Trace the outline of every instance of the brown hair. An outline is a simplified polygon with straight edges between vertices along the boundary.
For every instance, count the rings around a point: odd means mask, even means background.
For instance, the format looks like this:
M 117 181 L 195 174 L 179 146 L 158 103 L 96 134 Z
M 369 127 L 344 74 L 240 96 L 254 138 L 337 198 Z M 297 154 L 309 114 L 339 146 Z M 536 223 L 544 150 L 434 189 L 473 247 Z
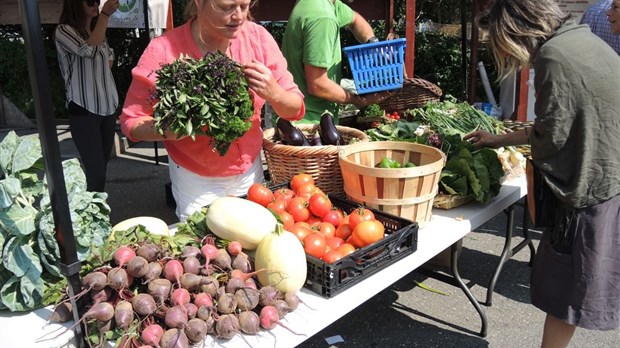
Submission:
M 531 62 L 540 46 L 550 38 L 560 26 L 568 20 L 570 15 L 562 11 L 555 0 L 497 0 L 490 5 L 490 9 L 484 19 L 488 21 L 489 27 L 489 35 L 491 50 L 498 69 L 498 78 L 502 80 L 521 69 Z
M 86 0 L 63 0 L 63 4 L 59 20 L 59 24 L 65 24 L 70 26 L 74 28 L 84 39 L 88 39 L 88 34 L 85 30 L 85 24 L 86 16 L 85 18 L 83 3 Z M 97 21 L 97 16 L 90 23 L 91 31 L 95 28 Z

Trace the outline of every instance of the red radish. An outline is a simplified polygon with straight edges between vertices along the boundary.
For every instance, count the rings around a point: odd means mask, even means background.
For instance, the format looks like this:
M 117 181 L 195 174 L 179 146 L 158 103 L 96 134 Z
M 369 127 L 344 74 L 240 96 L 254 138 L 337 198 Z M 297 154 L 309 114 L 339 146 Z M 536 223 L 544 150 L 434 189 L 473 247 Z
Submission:
M 136 256 L 136 254 L 133 249 L 128 246 L 124 246 L 119 248 L 113 253 L 113 258 L 115 262 L 118 267 L 122 267 L 128 263 L 132 258 Z
M 304 334 L 300 334 L 295 332 L 289 328 L 281 322 L 277 312 L 276 308 L 272 306 L 266 306 L 261 309 L 259 317 L 261 326 L 262 327 L 268 330 L 274 329 L 276 325 L 279 325 L 296 335 L 306 335 Z
M 181 275 L 184 273 L 183 266 L 181 262 L 173 259 L 166 262 L 163 269 L 163 273 L 164 277 L 172 282 L 176 282 L 179 286 L 181 285 L 180 280 Z
M 189 291 L 183 288 L 178 288 L 174 290 L 173 290 L 170 297 L 172 305 L 184 305 L 190 302 L 190 296 Z
M 211 295 L 207 293 L 203 292 L 202 292 L 195 295 L 193 303 L 199 308 L 203 306 L 212 307 L 213 305 L 213 300 Z
M 148 345 L 155 347 L 159 347 L 159 344 L 164 332 L 163 328 L 157 324 L 151 324 L 143 329 L 141 333 L 141 338 L 142 342 Z
M 232 241 L 228 243 L 227 248 L 228 253 L 232 256 L 236 256 L 242 253 L 242 244 L 238 241 Z

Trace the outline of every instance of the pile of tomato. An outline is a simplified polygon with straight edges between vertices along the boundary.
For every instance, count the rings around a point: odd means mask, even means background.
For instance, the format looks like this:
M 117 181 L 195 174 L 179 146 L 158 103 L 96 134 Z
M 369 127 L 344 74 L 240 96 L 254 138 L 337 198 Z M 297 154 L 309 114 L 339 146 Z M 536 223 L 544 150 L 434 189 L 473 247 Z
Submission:
M 329 198 L 320 188 L 316 186 L 313 177 L 309 174 L 301 173 L 292 177 L 289 188 L 280 188 L 273 191 L 269 188 L 259 183 L 253 184 L 247 192 L 247 198 L 269 209 L 279 217 L 283 224 L 285 230 L 294 234 L 301 242 L 306 253 L 320 259 L 328 263 L 332 263 L 352 253 L 359 248 L 369 245 L 384 238 L 385 229 L 382 223 L 376 219 L 372 211 L 361 206 L 348 213 L 333 205 Z

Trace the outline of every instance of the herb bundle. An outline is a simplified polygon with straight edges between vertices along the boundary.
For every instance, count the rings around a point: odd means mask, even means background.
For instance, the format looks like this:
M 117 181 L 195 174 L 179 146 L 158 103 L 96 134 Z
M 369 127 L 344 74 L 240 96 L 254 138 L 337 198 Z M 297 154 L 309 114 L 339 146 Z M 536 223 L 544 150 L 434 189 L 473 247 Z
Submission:
M 232 142 L 242 136 L 251 126 L 250 118 L 253 114 L 253 106 L 247 83 L 241 67 L 220 51 L 207 53 L 202 59 L 195 59 L 184 55 L 168 64 L 164 64 L 156 71 L 158 77 L 152 97 L 157 101 L 154 106 L 155 127 L 160 134 L 164 134 L 167 129 L 180 136 L 191 136 L 194 140 L 196 135 L 206 135 L 211 137 L 213 149 L 223 156 L 228 150 Z

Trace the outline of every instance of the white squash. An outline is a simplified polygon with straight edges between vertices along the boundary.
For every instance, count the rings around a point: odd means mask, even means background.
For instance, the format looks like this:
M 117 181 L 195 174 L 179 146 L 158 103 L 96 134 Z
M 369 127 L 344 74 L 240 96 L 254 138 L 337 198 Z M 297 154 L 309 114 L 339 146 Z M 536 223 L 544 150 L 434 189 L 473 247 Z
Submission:
M 231 241 L 239 241 L 244 249 L 249 250 L 255 250 L 265 235 L 272 232 L 277 221 L 273 214 L 266 208 L 256 203 L 249 200 L 236 197 L 221 197 L 212 202 L 208 208 L 206 216 L 206 224 L 210 231 L 219 237 Z
M 123 231 L 127 230 L 132 227 L 139 225 L 143 226 L 152 234 L 162 235 L 166 236 L 170 235 L 170 230 L 169 232 L 168 226 L 164 221 L 158 218 L 147 216 L 140 216 L 124 220 L 113 226 L 112 231 L 112 235 L 117 231 Z
M 283 230 L 282 225 L 278 223 L 275 231 L 265 236 L 256 249 L 255 258 L 255 270 L 264 270 L 257 273 L 257 278 L 262 286 L 270 285 L 275 287 L 284 293 L 290 292 L 294 293 L 300 290 L 305 284 L 307 275 L 307 269 L 306 256 L 302 245 L 296 236 L 289 232 Z

